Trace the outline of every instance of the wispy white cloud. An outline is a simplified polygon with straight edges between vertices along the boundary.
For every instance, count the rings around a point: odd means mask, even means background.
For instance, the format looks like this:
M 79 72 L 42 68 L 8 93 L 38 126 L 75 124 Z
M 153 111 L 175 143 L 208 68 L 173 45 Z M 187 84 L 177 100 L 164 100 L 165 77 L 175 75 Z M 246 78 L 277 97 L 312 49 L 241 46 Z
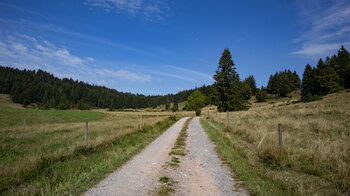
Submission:
M 28 36 L 28 35 L 16 32 L 16 35 L 19 37 L 21 37 L 31 41 L 36 42 L 37 41 L 34 37 Z
M 140 15 L 149 20 L 160 20 L 164 18 L 166 12 L 165 11 L 167 8 L 165 1 L 159 0 L 86 0 L 86 4 L 92 7 L 100 8 L 108 12 L 115 10 L 117 12 L 122 13 L 126 13 L 132 16 Z
M 94 62 L 95 61 L 94 58 L 90 57 L 86 57 L 86 61 L 87 60 L 91 62 Z
M 197 83 L 201 81 L 197 80 L 196 80 L 190 77 L 186 77 L 181 75 L 182 74 L 177 74 L 165 72 L 159 71 L 149 71 L 154 74 L 168 77 L 177 79 L 186 81 L 193 82 Z
M 198 76 L 205 79 L 211 80 L 213 77 L 211 75 L 203 73 L 189 69 L 184 68 L 170 65 L 167 65 L 167 67 L 168 67 L 175 70 L 179 71 L 183 73 L 186 73 L 191 75 Z
M 146 56 L 156 58 L 157 56 L 149 52 L 131 46 L 126 44 L 122 44 L 114 41 L 108 40 L 95 36 L 83 33 L 68 30 L 55 25 L 44 23 L 37 23 L 29 21 L 25 21 L 0 18 L 0 22 L 19 27 L 23 28 L 24 27 L 29 29 L 33 29 L 43 31 L 51 32 L 63 35 L 70 37 L 81 40 L 88 40 L 90 44 L 92 42 L 93 42 L 104 45 L 109 46 L 126 51 L 128 51 L 134 53 L 138 55 Z M 22 38 L 29 39 L 27 40 L 35 41 L 34 38 L 25 34 L 20 34 L 16 33 L 16 36 Z
M 70 77 L 91 83 L 95 83 L 104 79 L 113 79 L 119 81 L 124 80 L 134 82 L 146 82 L 152 80 L 151 76 L 143 74 L 131 72 L 127 70 L 102 69 L 96 66 L 94 58 L 90 57 L 82 57 L 73 54 L 66 48 L 59 47 L 52 43 L 46 40 L 42 41 L 28 35 L 17 33 L 13 33 L 12 36 L 0 37 L 0 65 L 30 69 L 42 69 L 50 72 L 60 77 Z
M 347 45 L 350 41 L 350 1 L 346 0 L 296 0 L 297 4 L 300 9 L 300 13 L 303 20 L 305 24 L 308 28 L 298 37 L 293 41 L 296 43 L 301 43 L 301 48 L 293 52 L 293 54 L 310 55 L 324 55 L 329 53 L 337 49 L 339 49 L 342 44 Z
M 326 54 L 330 51 L 338 50 L 341 46 L 342 45 L 349 46 L 350 44 L 350 42 L 346 42 L 344 43 L 334 43 L 316 44 L 305 45 L 299 50 L 292 53 L 295 54 L 312 55 Z
M 20 11 L 24 13 L 26 13 L 34 16 L 38 16 L 43 18 L 47 18 L 48 17 L 41 14 L 38 12 L 37 12 L 27 9 L 14 5 L 3 2 L 0 2 L 0 4 L 2 7 L 6 7 L 12 9 L 16 9 L 14 10 Z
M 116 71 L 108 69 L 104 69 L 102 70 L 98 70 L 97 73 L 102 76 L 105 77 L 107 76 L 112 77 L 121 78 L 132 81 L 147 82 L 151 80 L 152 79 L 151 76 L 143 74 L 131 72 L 126 70 L 120 70 Z

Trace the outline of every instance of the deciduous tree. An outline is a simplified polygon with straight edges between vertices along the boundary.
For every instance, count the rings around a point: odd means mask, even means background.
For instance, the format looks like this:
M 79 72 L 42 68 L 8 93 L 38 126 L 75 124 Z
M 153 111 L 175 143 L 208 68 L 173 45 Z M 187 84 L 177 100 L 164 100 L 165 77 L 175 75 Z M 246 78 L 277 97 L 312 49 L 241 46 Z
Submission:
M 205 97 L 200 91 L 196 90 L 188 97 L 185 108 L 186 108 L 187 111 L 196 111 L 196 114 L 198 114 L 198 110 L 200 115 L 200 112 L 201 108 L 205 106 Z

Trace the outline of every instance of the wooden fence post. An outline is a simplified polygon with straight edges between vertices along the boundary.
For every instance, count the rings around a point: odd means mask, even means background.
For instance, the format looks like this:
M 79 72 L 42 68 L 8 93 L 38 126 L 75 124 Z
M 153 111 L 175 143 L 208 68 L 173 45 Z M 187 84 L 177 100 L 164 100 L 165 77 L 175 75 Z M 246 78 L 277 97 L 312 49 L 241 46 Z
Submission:
M 85 136 L 85 145 L 87 145 L 88 131 L 88 118 L 86 118 L 86 123 Z
M 23 125 L 24 129 L 26 125 L 26 120 L 24 118 Z
M 140 130 L 142 130 L 142 113 L 140 116 Z
M 229 111 L 227 111 L 227 126 L 230 127 L 229 115 Z
M 278 127 L 279 141 L 279 146 L 281 152 L 282 150 L 282 134 L 281 123 L 278 123 Z

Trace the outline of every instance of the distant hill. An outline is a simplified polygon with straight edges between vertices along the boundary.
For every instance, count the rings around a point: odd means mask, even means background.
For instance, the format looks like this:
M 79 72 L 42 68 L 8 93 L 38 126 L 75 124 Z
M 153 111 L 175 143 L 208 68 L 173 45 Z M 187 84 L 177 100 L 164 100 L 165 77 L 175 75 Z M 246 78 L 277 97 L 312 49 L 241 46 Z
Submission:
M 199 90 L 205 95 L 209 95 L 211 91 L 211 86 L 204 86 L 193 89 L 181 91 L 175 94 L 148 96 L 137 94 L 122 92 L 102 86 L 93 85 L 76 80 L 65 78 L 61 79 L 49 73 L 42 70 L 21 70 L 8 67 L 0 66 L 0 93 L 9 94 L 15 103 L 19 103 L 25 106 L 33 104 L 41 108 L 52 108 L 63 109 L 76 108 L 80 109 L 99 108 L 111 108 L 115 109 L 126 108 L 136 108 L 157 107 L 157 106 L 172 102 L 184 102 L 190 94 L 195 90 Z

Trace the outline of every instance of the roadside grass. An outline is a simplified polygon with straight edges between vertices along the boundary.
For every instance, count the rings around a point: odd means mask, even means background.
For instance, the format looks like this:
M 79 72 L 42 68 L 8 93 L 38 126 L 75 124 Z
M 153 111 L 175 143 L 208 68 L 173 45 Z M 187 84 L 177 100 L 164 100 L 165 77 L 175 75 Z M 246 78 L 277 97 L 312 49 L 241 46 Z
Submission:
M 253 104 L 249 111 L 230 112 L 230 128 L 226 130 L 226 113 L 219 113 L 217 118 L 213 113 L 209 119 L 201 119 L 201 123 L 207 132 L 210 139 L 216 143 L 219 154 L 230 166 L 239 179 L 243 181 L 243 185 L 254 195 L 349 195 L 350 189 L 350 92 L 344 91 L 326 96 L 322 100 L 308 103 L 294 102 L 294 97 L 274 100 L 273 104 L 265 103 Z M 277 126 L 278 122 L 282 123 L 283 147 L 282 153 L 279 151 Z
M 175 145 L 172 149 L 172 151 L 168 154 L 171 155 L 177 155 L 184 156 L 186 155 L 185 150 L 186 141 L 187 135 L 187 130 L 189 123 L 192 118 L 188 118 L 185 123 L 175 143 Z
M 1 195 L 15 195 L 19 194 L 34 195 L 42 194 L 47 195 L 77 195 L 82 193 L 112 172 L 144 148 L 148 144 L 154 140 L 177 120 L 176 118 L 169 118 L 161 122 L 157 122 L 155 125 L 146 127 L 142 130 L 138 130 L 120 131 L 124 132 L 110 140 L 102 142 L 96 145 L 83 146 L 77 147 L 66 154 L 58 154 L 46 157 L 40 157 L 39 161 L 31 169 L 22 171 L 10 176 L 2 176 L 1 181 Z
M 106 110 L 82 111 L 65 110 L 67 111 L 53 110 L 25 109 L 17 104 L 12 103 L 7 95 L 0 95 L 0 195 L 35 194 L 55 195 L 70 194 L 79 194 L 99 181 L 108 173 L 119 167 L 159 135 L 178 119 L 177 117 L 168 118 L 171 113 L 164 112 L 153 113 L 149 112 L 106 112 Z M 85 118 L 89 118 L 88 145 L 84 146 Z M 23 119 L 26 119 L 26 126 L 23 128 Z M 179 116 L 184 114 L 178 112 Z M 139 115 L 143 116 L 141 120 Z M 139 128 L 142 123 L 142 129 Z

